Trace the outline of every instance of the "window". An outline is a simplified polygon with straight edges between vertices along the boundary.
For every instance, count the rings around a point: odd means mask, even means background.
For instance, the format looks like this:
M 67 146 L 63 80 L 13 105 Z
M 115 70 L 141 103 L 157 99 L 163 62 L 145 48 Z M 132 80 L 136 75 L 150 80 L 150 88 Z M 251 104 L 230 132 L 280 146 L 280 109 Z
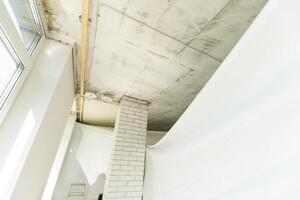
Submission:
M 19 92 L 31 69 L 33 64 L 37 58 L 38 52 L 45 41 L 41 20 L 37 7 L 36 0 L 0 0 L 0 127 Z
M 25 46 L 30 54 L 32 52 L 42 35 L 41 25 L 40 24 L 38 18 L 39 20 L 34 4 L 35 3 L 31 0 L 3 0 L 8 12 L 19 35 L 23 41 Z
M 22 64 L 15 53 L 11 45 L 5 35 L 3 31 L 3 30 L 0 29 L 0 53 L 1 63 L 0 84 L 0 110 L 1 110 L 8 96 L 12 90 L 20 75 L 23 70 L 23 66 Z

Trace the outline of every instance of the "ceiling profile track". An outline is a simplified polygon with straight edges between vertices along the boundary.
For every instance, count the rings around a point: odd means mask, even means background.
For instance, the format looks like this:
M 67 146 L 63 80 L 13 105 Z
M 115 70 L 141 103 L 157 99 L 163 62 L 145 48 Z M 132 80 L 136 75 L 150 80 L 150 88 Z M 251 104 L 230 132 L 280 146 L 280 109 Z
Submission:
M 81 28 L 80 48 L 80 65 L 79 84 L 79 93 L 78 97 L 79 109 L 79 122 L 82 122 L 83 120 L 84 99 L 85 91 L 85 81 L 86 71 L 87 59 L 88 39 L 88 32 L 89 14 L 90 0 L 82 0 L 82 10 L 81 23 L 82 21 Z

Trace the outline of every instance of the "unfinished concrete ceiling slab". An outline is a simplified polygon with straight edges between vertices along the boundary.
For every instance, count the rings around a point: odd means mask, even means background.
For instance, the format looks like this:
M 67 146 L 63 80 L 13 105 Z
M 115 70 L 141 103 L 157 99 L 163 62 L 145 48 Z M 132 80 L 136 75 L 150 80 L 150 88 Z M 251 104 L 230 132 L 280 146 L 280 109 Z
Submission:
M 219 60 L 223 61 L 228 54 L 244 33 L 248 28 L 262 8 L 266 4 L 267 0 L 230 0 L 224 7 L 206 26 L 204 30 L 191 41 L 190 46 L 198 49 L 218 59 Z
M 87 73 L 87 89 L 99 93 L 104 93 L 119 97 L 127 95 L 151 101 L 149 108 L 149 130 L 168 130 L 180 116 L 209 79 L 252 22 L 268 0 L 136 0 L 100 0 L 93 2 L 90 26 L 90 58 Z M 80 23 L 79 19 L 81 0 L 44 0 L 49 29 L 59 35 L 63 35 L 78 42 Z M 91 111 L 85 111 L 85 122 L 93 124 L 109 124 L 109 120 L 113 121 L 111 114 L 106 120 L 102 113 L 96 114 Z M 104 106 L 100 103 L 86 101 L 87 107 Z

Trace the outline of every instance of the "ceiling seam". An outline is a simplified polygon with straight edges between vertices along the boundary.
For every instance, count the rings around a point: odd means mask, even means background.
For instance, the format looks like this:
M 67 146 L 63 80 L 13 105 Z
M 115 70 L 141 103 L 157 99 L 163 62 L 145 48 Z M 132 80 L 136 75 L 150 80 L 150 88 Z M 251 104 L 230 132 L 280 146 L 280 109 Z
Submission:
M 92 2 L 92 12 L 92 16 L 89 17 L 93 18 L 91 20 L 92 23 L 89 24 L 90 26 L 89 36 L 93 39 L 89 40 L 88 62 L 86 72 L 87 70 L 86 79 L 87 84 L 90 77 L 90 74 L 93 62 L 94 55 L 94 51 L 96 44 L 96 38 L 98 30 L 98 20 L 99 4 L 97 0 L 96 3 L 93 0 Z M 96 5 L 93 4 L 95 3 Z
M 128 18 L 149 28 L 150 29 L 163 35 L 177 42 L 182 44 L 186 47 L 190 47 L 189 48 L 194 50 L 202 54 L 207 56 L 216 61 L 220 63 L 224 62 L 223 61 L 215 57 L 210 55 L 205 52 L 198 49 L 194 47 L 189 45 L 189 44 L 182 41 L 166 33 L 161 31 L 142 21 L 131 16 L 130 16 L 124 12 L 117 9 L 107 4 L 103 3 L 101 3 L 100 6 L 103 6 L 110 9 L 111 10 Z
M 222 7 L 212 19 L 208 21 L 205 25 L 193 39 L 187 43 L 187 45 L 180 50 L 177 54 L 177 55 L 181 53 L 187 46 L 190 47 L 191 47 L 190 44 L 198 37 L 204 32 L 211 23 L 212 22 L 222 13 L 225 8 L 227 8 L 227 7 L 232 1 L 233 0 L 228 0 L 226 4 Z

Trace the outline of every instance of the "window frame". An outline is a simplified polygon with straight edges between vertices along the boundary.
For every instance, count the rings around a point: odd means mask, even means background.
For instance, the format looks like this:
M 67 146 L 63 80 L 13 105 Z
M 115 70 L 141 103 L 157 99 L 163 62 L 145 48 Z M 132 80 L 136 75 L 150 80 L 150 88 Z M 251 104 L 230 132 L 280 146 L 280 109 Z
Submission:
M 14 82 L 11 80 L 9 84 L 13 84 L 13 85 L 7 95 L 6 93 L 5 100 L 1 106 L 0 104 L 0 127 L 12 106 L 12 105 L 21 89 L 22 86 L 29 75 L 31 70 L 34 68 L 34 65 L 39 53 L 42 49 L 45 43 L 45 30 L 43 24 L 42 18 L 39 11 L 38 6 L 35 0 L 29 0 L 30 4 L 40 35 L 32 44 L 30 48 L 27 49 L 11 19 L 9 14 L 5 7 L 5 3 L 1 0 L 0 1 L 0 28 L 5 38 L 2 38 L 3 41 L 8 41 L 11 47 L 8 47 L 8 49 L 13 56 L 15 54 L 22 65 L 22 70 L 18 76 L 18 77 L 13 76 L 12 79 L 15 78 Z
M 3 42 L 4 46 L 12 58 L 15 62 L 17 67 L 6 86 L 3 92 L 0 97 L 0 111 L 4 106 L 6 101 L 13 89 L 15 84 L 16 84 L 24 69 L 24 66 L 19 57 L 15 51 L 12 45 L 1 26 L 0 27 L 0 40 Z
M 31 9 L 34 17 L 34 20 L 36 24 L 37 28 L 39 32 L 39 37 L 35 38 L 35 39 L 31 45 L 31 46 L 28 50 L 29 54 L 32 55 L 36 48 L 38 44 L 41 39 L 45 34 L 45 32 L 42 21 L 39 11 L 38 6 L 36 2 L 36 0 L 28 0 L 30 4 Z

